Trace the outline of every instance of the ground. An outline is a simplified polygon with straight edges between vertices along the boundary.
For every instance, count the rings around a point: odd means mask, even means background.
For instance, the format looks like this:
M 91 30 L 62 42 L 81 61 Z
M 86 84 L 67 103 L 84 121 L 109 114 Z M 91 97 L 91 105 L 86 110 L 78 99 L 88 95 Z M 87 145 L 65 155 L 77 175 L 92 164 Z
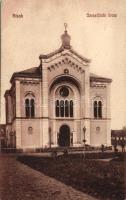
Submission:
M 85 157 L 83 153 L 66 154 L 55 157 L 47 156 L 43 157 L 44 153 L 40 154 L 34 154 L 21 156 L 17 159 L 34 169 L 41 172 L 62 182 L 69 186 L 70 186 L 85 193 L 101 200 L 125 200 L 125 168 L 125 154 L 120 153 L 108 152 L 86 152 Z
M 96 200 L 96 199 L 92 197 L 74 189 L 73 188 L 62 183 L 61 182 L 49 177 L 44 175 L 44 174 L 32 169 L 29 167 L 21 163 L 16 160 L 16 155 L 4 154 L 0 154 L 0 200 Z

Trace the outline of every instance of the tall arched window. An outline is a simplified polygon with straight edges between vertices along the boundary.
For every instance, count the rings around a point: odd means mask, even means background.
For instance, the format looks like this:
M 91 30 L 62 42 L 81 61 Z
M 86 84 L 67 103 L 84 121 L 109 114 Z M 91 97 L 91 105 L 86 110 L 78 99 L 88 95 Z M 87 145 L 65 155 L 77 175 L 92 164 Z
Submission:
M 30 117 L 30 110 L 29 99 L 26 99 L 25 102 L 25 113 L 26 117 Z
M 73 117 L 73 100 L 69 100 L 71 101 L 67 100 L 59 100 L 61 101 L 57 100 L 55 102 L 55 113 L 56 117 Z
M 70 100 L 70 117 L 73 117 L 73 102 L 74 101 Z
M 65 117 L 68 117 L 69 115 L 69 101 L 67 100 L 65 100 Z
M 34 99 L 27 98 L 26 100 L 25 98 L 25 115 L 27 118 L 31 118 L 35 117 L 35 103 Z
M 61 117 L 64 117 L 64 101 L 62 99 L 60 102 L 60 113 Z
M 102 101 L 95 100 L 93 104 L 94 118 L 102 118 Z
M 94 101 L 94 117 L 97 118 L 97 101 Z
M 98 117 L 101 118 L 102 118 L 102 102 L 100 100 L 98 103 Z
M 56 100 L 55 105 L 56 103 L 55 107 L 55 111 L 56 117 L 59 117 L 59 100 Z
M 35 106 L 34 99 L 31 99 L 31 107 L 30 105 L 31 109 L 31 117 L 34 117 L 35 115 Z
M 64 85 L 60 87 L 56 90 L 55 108 L 55 116 L 58 117 L 73 117 L 74 113 L 73 115 L 73 104 L 74 94 L 72 90 L 72 89 L 65 85 Z

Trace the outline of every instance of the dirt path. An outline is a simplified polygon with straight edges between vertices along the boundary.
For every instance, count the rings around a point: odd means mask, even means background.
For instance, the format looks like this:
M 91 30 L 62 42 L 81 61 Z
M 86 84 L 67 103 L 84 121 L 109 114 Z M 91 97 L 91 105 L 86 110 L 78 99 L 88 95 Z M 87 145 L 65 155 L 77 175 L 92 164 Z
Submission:
M 16 156 L 14 155 L 0 154 L 0 200 L 96 200 L 96 199 L 83 193 L 76 190 L 71 187 L 64 184 L 39 172 L 32 169 L 27 166 L 20 163 L 20 162 L 16 161 Z

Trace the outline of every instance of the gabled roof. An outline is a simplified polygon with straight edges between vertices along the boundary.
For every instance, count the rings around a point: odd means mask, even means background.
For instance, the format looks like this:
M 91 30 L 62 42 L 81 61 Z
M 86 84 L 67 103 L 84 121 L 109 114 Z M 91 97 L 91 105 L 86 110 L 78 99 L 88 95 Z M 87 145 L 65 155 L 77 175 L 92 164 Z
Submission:
M 39 57 L 40 60 L 44 59 L 48 59 L 55 55 L 56 55 L 64 51 L 65 49 L 62 47 L 57 50 L 51 53 L 45 55 L 43 54 L 42 53 Z M 91 60 L 84 57 L 74 50 L 74 49 L 71 48 L 67 50 L 69 51 L 69 52 L 75 55 L 81 59 L 81 60 L 87 62 L 85 63 L 90 63 L 91 61 Z
M 18 72 L 13 73 L 13 74 L 10 81 L 12 84 L 13 79 L 16 77 L 22 77 L 37 78 L 41 78 L 41 67 L 39 66 L 40 67 L 35 67 L 25 70 Z
M 67 32 L 66 27 L 67 29 L 67 24 L 66 24 L 64 33 L 63 34 L 62 36 L 61 34 L 61 38 L 62 42 L 61 47 L 57 50 L 49 54 L 45 55 L 40 55 L 39 58 L 40 60 L 45 59 L 47 59 L 55 55 L 57 55 L 57 54 L 62 52 L 66 50 L 80 58 L 82 60 L 86 62 L 87 63 L 91 62 L 90 61 L 90 60 L 84 57 L 79 54 L 74 50 L 73 50 L 71 45 L 70 43 L 71 37 Z
M 36 67 L 25 70 L 19 72 L 15 72 L 12 76 L 10 81 L 12 84 L 13 79 L 16 77 L 22 77 L 26 78 L 24 77 L 31 78 L 42 78 L 41 73 L 42 75 L 41 70 L 41 66 L 37 67 Z M 99 76 L 92 73 L 90 73 L 90 81 L 93 82 L 91 81 L 100 82 L 112 82 L 112 81 L 111 79 Z
M 70 52 L 72 53 L 87 63 L 90 63 L 91 61 L 92 60 L 88 59 L 81 55 L 73 49 L 71 47 Z
M 46 54 L 41 54 L 39 57 L 40 61 L 42 59 L 47 59 L 52 57 L 53 56 L 58 54 L 59 53 L 63 52 L 64 49 L 63 48 L 59 48 L 59 49 L 54 51 L 50 53 L 45 55 Z

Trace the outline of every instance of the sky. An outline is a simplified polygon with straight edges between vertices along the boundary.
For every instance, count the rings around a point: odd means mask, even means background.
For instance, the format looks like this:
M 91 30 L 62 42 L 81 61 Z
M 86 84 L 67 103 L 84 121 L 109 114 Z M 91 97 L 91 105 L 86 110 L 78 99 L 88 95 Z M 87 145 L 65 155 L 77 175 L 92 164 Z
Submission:
M 64 31 L 64 23 L 68 23 L 68 32 L 71 37 L 71 45 L 76 51 L 85 57 L 91 59 L 90 72 L 94 73 L 101 76 L 110 78 L 113 80 L 111 86 L 111 129 L 120 129 L 124 126 L 126 126 L 126 1 L 124 0 L 73 0 L 3 0 L 1 6 L 1 17 L 2 15 L 1 24 L 1 119 L 0 123 L 5 123 L 5 106 L 4 97 L 5 90 L 10 88 L 10 78 L 15 71 L 21 71 L 30 68 L 35 67 L 39 65 L 39 60 L 38 58 L 40 54 L 47 54 L 57 49 L 61 46 L 61 38 L 60 38 Z M 87 17 L 87 14 L 105 14 L 107 17 Z M 13 17 L 13 14 L 18 14 L 24 16 L 21 18 Z M 110 14 L 115 14 L 117 17 L 109 17 Z

